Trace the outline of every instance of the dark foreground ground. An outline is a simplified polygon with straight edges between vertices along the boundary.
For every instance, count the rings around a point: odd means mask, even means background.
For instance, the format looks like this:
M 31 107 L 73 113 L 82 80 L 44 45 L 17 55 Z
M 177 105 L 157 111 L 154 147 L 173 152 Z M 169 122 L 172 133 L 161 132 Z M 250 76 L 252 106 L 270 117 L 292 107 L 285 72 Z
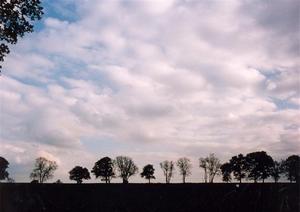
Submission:
M 41 211 L 48 212 L 74 212 L 78 211 L 91 212 L 156 212 L 160 211 L 167 212 L 187 212 L 191 211 L 204 212 L 300 212 L 299 185 L 293 184 L 242 184 L 238 187 L 234 184 L 225 184 L 217 183 L 215 184 L 153 184 L 149 185 L 145 184 L 112 184 L 108 185 L 102 184 L 84 184 L 80 185 L 72 184 L 0 184 L 0 212 L 37 212 Z

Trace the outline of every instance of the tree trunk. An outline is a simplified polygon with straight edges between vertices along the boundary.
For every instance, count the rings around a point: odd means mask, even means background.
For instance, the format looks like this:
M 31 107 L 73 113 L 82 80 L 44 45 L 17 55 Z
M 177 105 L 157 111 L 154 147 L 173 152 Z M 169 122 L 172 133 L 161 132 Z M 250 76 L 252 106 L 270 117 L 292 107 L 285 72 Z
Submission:
M 185 183 L 185 175 L 183 175 L 183 183 Z
M 150 179 L 149 177 L 148 181 L 149 179 L 148 183 L 149 182 L 150 185 Z
M 214 175 L 210 176 L 210 183 L 213 183 L 214 177 Z
M 43 183 L 43 178 L 42 180 L 43 176 L 41 172 L 39 175 L 39 183 Z
M 213 183 L 214 178 L 216 174 L 216 172 L 214 172 L 211 177 L 211 183 Z

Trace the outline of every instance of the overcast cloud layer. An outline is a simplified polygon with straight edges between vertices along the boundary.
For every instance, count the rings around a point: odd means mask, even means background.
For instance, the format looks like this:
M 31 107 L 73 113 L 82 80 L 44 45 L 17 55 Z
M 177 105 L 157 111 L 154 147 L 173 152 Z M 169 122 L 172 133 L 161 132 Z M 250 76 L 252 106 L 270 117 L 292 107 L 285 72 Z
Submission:
M 35 157 L 44 156 L 60 163 L 55 178 L 68 182 L 68 172 L 74 165 L 83 165 L 90 169 L 96 160 L 104 156 L 129 155 L 136 161 L 140 168 L 147 163 L 155 164 L 158 181 L 163 181 L 158 163 L 166 159 L 175 160 L 182 156 L 191 157 L 194 167 L 190 180 L 199 182 L 202 178 L 197 159 L 213 152 L 224 161 L 236 154 L 264 150 L 277 159 L 300 153 L 299 120 L 300 89 L 299 84 L 299 66 L 300 4 L 298 0 L 275 1 L 190 1 L 186 0 L 142 1 L 50 0 L 45 2 L 45 16 L 35 33 L 28 35 L 17 44 L 6 59 L 0 81 L 1 115 L 0 154 L 9 160 L 11 176 L 19 181 L 28 181 Z M 135 182 L 142 181 L 136 176 Z

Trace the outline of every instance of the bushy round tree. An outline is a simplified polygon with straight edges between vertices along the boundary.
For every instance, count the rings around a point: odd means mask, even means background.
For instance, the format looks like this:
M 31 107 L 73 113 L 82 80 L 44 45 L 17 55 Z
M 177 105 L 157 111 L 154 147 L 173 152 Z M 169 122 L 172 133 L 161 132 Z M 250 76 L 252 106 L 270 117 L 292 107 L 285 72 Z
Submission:
M 105 181 L 105 183 L 110 183 L 112 178 L 115 177 L 114 165 L 114 161 L 110 158 L 108 157 L 104 157 L 102 158 L 96 162 L 91 172 L 96 176 L 96 178 L 100 177 L 102 181 Z
M 81 184 L 84 178 L 86 180 L 90 179 L 90 174 L 87 168 L 84 168 L 80 166 L 76 166 L 68 173 L 70 174 L 69 179 L 72 180 L 73 180 L 77 182 L 77 184 Z
M 290 155 L 284 162 L 283 160 L 282 168 L 283 172 L 287 178 L 290 182 L 297 181 L 295 182 L 299 181 L 300 175 L 300 157 L 297 155 Z
M 264 180 L 270 176 L 274 162 L 271 156 L 270 156 L 264 151 L 260 151 L 258 152 L 253 152 L 246 155 L 246 169 L 248 173 L 248 179 L 253 180 L 256 182 L 261 179 L 264 183 Z
M 141 174 L 140 174 L 142 178 L 144 178 L 148 180 L 149 181 L 149 185 L 151 181 L 149 180 L 154 179 L 155 179 L 154 173 L 155 169 L 154 169 L 153 165 L 149 164 L 147 165 L 143 168 L 143 170 Z

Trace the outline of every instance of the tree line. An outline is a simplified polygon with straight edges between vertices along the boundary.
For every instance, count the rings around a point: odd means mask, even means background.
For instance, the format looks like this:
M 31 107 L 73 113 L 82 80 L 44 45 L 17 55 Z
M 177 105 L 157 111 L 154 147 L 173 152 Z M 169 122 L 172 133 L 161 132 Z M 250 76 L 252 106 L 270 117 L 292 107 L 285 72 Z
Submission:
M 282 176 L 291 182 L 299 182 L 300 174 L 300 159 L 299 155 L 292 155 L 281 161 L 276 161 L 264 151 L 259 151 L 246 154 L 247 155 L 239 154 L 232 157 L 229 161 L 222 164 L 218 158 L 213 154 L 209 154 L 207 157 L 199 158 L 199 168 L 202 168 L 204 172 L 203 178 L 205 183 L 213 183 L 216 175 L 221 175 L 224 182 L 231 182 L 236 179 L 240 184 L 244 180 L 253 180 L 255 183 L 259 181 L 265 182 L 265 179 L 272 178 L 276 184 Z M 124 183 L 129 183 L 129 178 L 140 171 L 132 158 L 125 156 L 119 156 L 114 159 L 108 157 L 104 157 L 95 162 L 91 172 L 96 178 L 106 183 L 110 183 L 113 178 L 120 177 Z M 159 164 L 165 178 L 166 183 L 170 184 L 175 172 L 175 167 L 177 167 L 180 175 L 182 176 L 182 182 L 185 183 L 187 177 L 191 175 L 192 164 L 190 158 L 182 157 L 175 162 L 166 160 Z M 36 183 L 43 183 L 52 178 L 58 167 L 57 163 L 42 157 L 36 159 L 30 178 Z M 75 181 L 80 184 L 85 180 L 91 179 L 90 172 L 86 167 L 76 166 L 69 172 L 69 179 Z M 153 164 L 146 164 L 139 175 L 150 183 L 152 179 L 155 179 L 155 170 Z M 0 180 L 14 181 L 9 176 L 7 169 L 9 165 L 8 161 L 4 158 L 0 156 Z

